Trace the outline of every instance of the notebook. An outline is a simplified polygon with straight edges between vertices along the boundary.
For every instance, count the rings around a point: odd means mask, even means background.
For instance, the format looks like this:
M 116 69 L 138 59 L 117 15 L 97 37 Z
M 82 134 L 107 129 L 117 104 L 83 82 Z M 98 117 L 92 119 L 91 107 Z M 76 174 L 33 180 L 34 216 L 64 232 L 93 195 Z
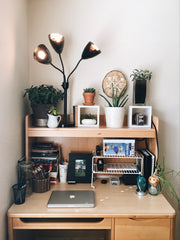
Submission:
M 61 190 L 63 191 L 54 191 L 52 192 L 47 205 L 49 209 L 50 208 L 54 208 L 67 207 L 72 207 L 70 208 L 77 207 L 94 207 L 95 205 L 94 191 L 90 190 L 74 190 L 69 191 L 65 190 L 66 191 Z

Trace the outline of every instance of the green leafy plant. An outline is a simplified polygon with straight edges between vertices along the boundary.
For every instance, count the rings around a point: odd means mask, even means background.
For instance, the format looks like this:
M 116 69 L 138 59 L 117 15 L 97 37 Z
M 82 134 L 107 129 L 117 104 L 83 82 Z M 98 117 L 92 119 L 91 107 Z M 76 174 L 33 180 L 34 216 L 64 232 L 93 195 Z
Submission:
M 126 88 L 123 89 L 119 95 L 118 97 L 117 92 L 117 90 L 113 88 L 115 87 L 112 84 L 112 103 L 110 103 L 110 102 L 106 97 L 101 94 L 99 95 L 104 98 L 107 103 L 108 103 L 109 107 L 124 107 L 128 100 L 128 93 L 123 99 L 122 96 L 123 96 L 126 89 Z
M 82 115 L 81 116 L 81 120 L 86 119 L 95 119 L 96 121 L 96 117 L 94 115 L 90 114 L 84 114 Z
M 151 72 L 148 70 L 142 70 L 134 69 L 131 75 L 130 74 L 130 78 L 131 76 L 133 81 L 140 80 L 146 80 L 150 81 L 150 80 L 152 76 L 152 72 Z
M 51 106 L 50 111 L 49 109 L 48 114 L 55 116 L 59 115 L 61 113 L 58 112 L 56 107 L 55 106 Z
M 63 100 L 63 97 L 64 95 L 61 90 L 55 88 L 51 85 L 45 85 L 43 84 L 39 86 L 33 86 L 33 85 L 29 88 L 25 89 L 24 98 L 27 94 L 31 104 L 31 106 L 33 106 L 37 104 L 51 104 L 55 105 L 59 102 L 57 101 Z
M 177 200 L 179 208 L 180 210 L 180 197 L 178 197 L 178 196 L 171 181 L 172 177 L 174 178 L 178 176 L 180 176 L 180 171 L 178 172 L 175 171 L 170 169 L 171 170 L 166 170 L 165 163 L 164 164 L 164 159 L 163 157 L 163 162 L 161 166 L 159 163 L 158 163 L 156 167 L 154 175 L 158 177 L 160 182 L 162 191 L 164 190 L 165 191 L 171 195 L 171 196 Z M 170 178 L 168 177 L 169 175 L 170 177 Z
M 94 93 L 95 91 L 95 89 L 93 88 L 86 88 L 85 87 L 84 92 L 90 92 Z

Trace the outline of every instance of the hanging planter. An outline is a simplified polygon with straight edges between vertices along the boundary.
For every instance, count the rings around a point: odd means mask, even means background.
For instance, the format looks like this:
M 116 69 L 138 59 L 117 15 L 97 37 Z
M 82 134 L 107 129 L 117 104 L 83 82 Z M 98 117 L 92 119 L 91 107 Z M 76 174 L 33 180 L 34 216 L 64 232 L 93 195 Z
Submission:
M 135 69 L 131 75 L 129 76 L 133 78 L 133 103 L 139 105 L 146 105 L 147 95 L 147 89 L 148 83 L 150 80 L 152 76 L 152 72 L 151 72 L 147 70 L 141 70 Z

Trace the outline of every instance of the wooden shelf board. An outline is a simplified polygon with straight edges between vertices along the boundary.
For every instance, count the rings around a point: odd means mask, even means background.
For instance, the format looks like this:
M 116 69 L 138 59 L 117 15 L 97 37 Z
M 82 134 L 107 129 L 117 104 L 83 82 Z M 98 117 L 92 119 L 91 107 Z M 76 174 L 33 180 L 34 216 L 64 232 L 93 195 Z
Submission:
M 52 129 L 45 127 L 30 127 L 27 132 L 29 138 L 30 137 L 70 137 L 79 138 L 86 137 L 103 138 L 107 137 L 112 138 L 112 137 L 117 138 L 155 138 L 155 131 L 152 127 L 152 129 L 131 129 L 126 127 L 119 129 L 110 129 L 105 127 L 95 128 L 80 128 L 76 127 L 70 128 L 58 128 Z

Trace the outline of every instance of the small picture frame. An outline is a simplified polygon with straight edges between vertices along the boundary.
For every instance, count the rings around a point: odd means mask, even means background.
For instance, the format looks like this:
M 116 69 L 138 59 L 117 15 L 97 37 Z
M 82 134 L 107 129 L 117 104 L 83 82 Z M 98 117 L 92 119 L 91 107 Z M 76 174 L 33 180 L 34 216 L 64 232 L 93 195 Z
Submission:
M 70 153 L 69 156 L 69 162 L 68 167 L 67 180 L 69 184 L 78 183 L 91 183 L 92 165 L 92 153 Z

